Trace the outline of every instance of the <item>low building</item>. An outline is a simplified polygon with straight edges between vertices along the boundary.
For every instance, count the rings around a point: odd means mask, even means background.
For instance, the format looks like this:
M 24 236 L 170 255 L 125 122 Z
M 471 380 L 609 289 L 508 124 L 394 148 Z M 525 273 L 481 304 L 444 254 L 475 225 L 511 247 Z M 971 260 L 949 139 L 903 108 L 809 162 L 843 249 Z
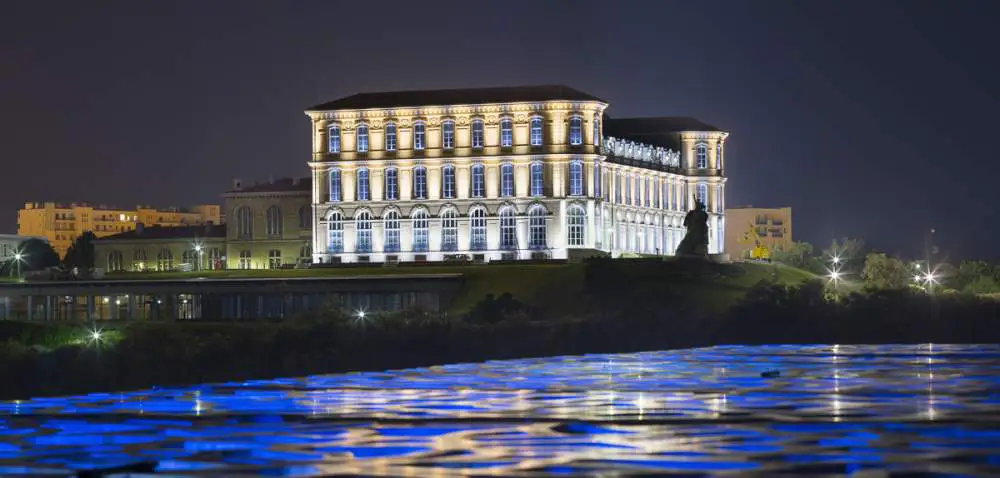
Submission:
M 226 236 L 226 252 L 229 268 L 248 269 L 274 269 L 292 267 L 299 264 L 308 264 L 312 262 L 312 181 L 308 178 L 285 178 L 246 186 L 236 181 L 233 189 L 223 195 L 225 209 L 231 220 Z
M 29 236 L 5 234 L 0 234 L 0 263 L 14 256 L 20 245 L 23 241 L 30 239 L 37 239 L 48 242 L 47 238 L 38 236 Z
M 726 209 L 726 216 L 727 226 L 725 236 L 725 248 L 733 259 L 744 259 L 749 257 L 750 251 L 755 247 L 757 240 L 770 252 L 787 250 L 793 242 L 792 229 L 792 207 L 774 208 L 757 208 L 749 206 Z
M 224 269 L 226 265 L 225 250 L 226 226 L 221 225 L 175 226 L 177 227 L 154 226 L 147 227 L 139 223 L 135 229 L 98 239 L 94 241 L 95 257 L 95 267 L 110 272 L 127 272 L 189 270 L 207 270 Z

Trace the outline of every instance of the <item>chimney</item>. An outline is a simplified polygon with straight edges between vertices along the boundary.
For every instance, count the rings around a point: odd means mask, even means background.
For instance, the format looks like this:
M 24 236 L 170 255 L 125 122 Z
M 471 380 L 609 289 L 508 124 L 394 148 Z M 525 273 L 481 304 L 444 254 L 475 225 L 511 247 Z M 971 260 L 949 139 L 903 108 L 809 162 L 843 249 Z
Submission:
M 233 189 L 236 191 L 240 191 L 242 188 L 242 183 L 241 179 L 234 179 L 233 182 Z

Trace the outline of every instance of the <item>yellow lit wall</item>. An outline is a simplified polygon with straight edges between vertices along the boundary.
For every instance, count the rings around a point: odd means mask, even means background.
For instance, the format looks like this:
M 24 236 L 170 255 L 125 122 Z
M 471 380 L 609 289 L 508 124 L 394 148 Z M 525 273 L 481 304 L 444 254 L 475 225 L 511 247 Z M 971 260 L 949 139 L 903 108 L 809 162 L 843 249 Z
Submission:
M 746 234 L 752 229 L 760 236 L 761 242 L 773 252 L 787 249 L 793 243 L 792 228 L 792 211 L 790 207 L 778 208 L 763 208 L 742 207 L 726 209 L 727 226 L 725 234 L 726 248 L 733 259 L 745 258 L 753 246 L 752 242 L 741 242 Z

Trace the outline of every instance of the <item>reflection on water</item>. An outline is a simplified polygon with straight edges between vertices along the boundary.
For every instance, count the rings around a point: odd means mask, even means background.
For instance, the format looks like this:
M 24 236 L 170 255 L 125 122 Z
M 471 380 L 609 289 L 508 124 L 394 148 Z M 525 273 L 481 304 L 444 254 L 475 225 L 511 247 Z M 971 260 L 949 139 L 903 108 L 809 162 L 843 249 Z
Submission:
M 337 473 L 414 476 L 468 474 L 536 475 L 601 473 L 614 470 L 634 474 L 746 472 L 845 473 L 866 470 L 960 474 L 1000 474 L 1000 346 L 934 346 L 810 346 L 726 347 L 662 352 L 500 361 L 375 373 L 356 373 L 0 403 L 0 475 L 64 473 L 70 470 L 150 462 L 163 473 L 317 475 Z M 779 378 L 761 378 L 761 371 L 780 370 Z

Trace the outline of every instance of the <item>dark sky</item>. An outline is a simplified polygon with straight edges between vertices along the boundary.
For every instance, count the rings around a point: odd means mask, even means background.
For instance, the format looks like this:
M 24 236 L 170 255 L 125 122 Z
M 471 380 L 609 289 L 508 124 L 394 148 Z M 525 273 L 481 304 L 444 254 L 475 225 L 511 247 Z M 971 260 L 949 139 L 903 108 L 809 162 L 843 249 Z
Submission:
M 235 176 L 247 181 L 307 173 L 311 134 L 304 107 L 361 91 L 565 83 L 608 100 L 612 116 L 692 115 L 731 132 L 727 155 L 728 205 L 793 206 L 797 238 L 826 246 L 836 236 L 856 236 L 890 252 L 913 253 L 922 247 L 923 231 L 934 226 L 944 254 L 954 257 L 1000 258 L 996 148 L 991 142 L 1000 129 L 998 1 L 630 1 L 288 1 L 22 1 L 4 2 L 0 23 L 0 147 L 5 185 L 0 189 L 0 233 L 16 230 L 16 210 L 27 200 L 84 201 L 132 206 L 141 202 L 163 206 L 216 202 Z

